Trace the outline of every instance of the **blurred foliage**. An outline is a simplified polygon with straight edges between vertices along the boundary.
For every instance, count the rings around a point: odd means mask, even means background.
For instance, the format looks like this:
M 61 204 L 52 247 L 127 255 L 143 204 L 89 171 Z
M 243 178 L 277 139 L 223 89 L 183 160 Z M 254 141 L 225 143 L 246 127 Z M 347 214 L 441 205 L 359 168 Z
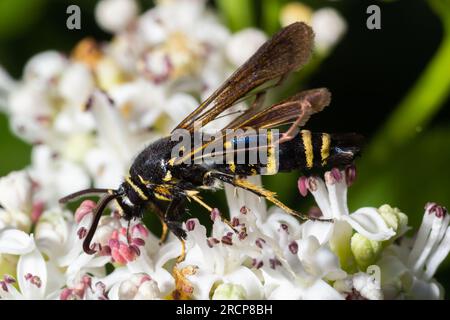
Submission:
M 338 9 L 348 22 L 347 35 L 326 59 L 315 57 L 305 69 L 293 75 L 277 93 L 278 97 L 284 97 L 304 87 L 328 86 L 333 93 L 333 106 L 309 121 L 308 128 L 321 131 L 358 131 L 367 136 L 367 150 L 358 162 L 359 178 L 349 193 L 351 210 L 363 205 L 379 206 L 387 202 L 408 214 L 415 227 L 420 221 L 426 201 L 435 201 L 450 206 L 450 171 L 448 167 L 450 156 L 450 114 L 449 101 L 450 79 L 450 0 L 415 0 L 375 1 L 382 9 L 382 30 L 370 31 L 365 28 L 367 2 L 361 1 L 342 1 L 308 0 L 303 2 L 314 8 L 332 6 Z M 95 25 L 93 12 L 95 0 L 79 0 L 75 3 L 82 8 L 82 31 L 68 31 L 65 27 L 66 7 L 74 2 L 67 0 L 0 0 L 0 61 L 15 77 L 19 77 L 23 66 L 30 56 L 40 51 L 52 48 L 67 52 L 81 38 L 90 35 L 98 39 L 110 38 Z M 279 11 L 288 0 L 217 0 L 212 3 L 218 8 L 223 19 L 233 31 L 252 26 L 262 28 L 270 35 L 280 28 Z M 23 168 L 30 160 L 30 147 L 13 136 L 9 131 L 6 117 L 0 114 L 0 175 Z M 299 198 L 296 183 L 299 173 L 288 173 L 264 178 L 265 185 L 279 194 L 281 199 L 291 206 L 305 210 L 313 203 L 311 197 Z M 221 208 L 225 209 L 224 193 L 206 196 Z M 450 289 L 450 269 L 440 269 L 438 277 Z M 142 9 L 149 8 L 154 1 L 140 0 Z M 208 219 L 206 214 L 201 219 Z

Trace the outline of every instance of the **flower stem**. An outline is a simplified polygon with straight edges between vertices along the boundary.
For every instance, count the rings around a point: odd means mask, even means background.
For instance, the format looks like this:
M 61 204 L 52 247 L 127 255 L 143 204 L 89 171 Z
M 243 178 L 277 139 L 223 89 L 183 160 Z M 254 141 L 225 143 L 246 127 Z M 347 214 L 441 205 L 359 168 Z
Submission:
M 218 0 L 217 4 L 229 27 L 233 32 L 237 31 L 250 26 L 254 25 L 254 11 L 253 4 L 252 0 Z

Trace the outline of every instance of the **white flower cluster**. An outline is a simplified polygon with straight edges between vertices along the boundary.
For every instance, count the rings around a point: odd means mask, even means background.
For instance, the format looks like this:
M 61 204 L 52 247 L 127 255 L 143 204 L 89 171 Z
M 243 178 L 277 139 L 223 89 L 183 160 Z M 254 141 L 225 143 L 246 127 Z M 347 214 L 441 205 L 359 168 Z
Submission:
M 378 208 L 364 207 L 349 215 L 346 198 L 347 186 L 355 176 L 352 170 L 342 171 L 334 170 L 325 174 L 325 178 L 312 177 L 299 179 L 300 193 L 311 192 L 320 208 L 313 211 L 316 216 L 334 219 L 330 222 L 310 221 L 302 224 L 277 207 L 267 211 L 265 205 L 256 196 L 245 191 L 226 188 L 231 224 L 225 223 L 216 208 L 210 213 L 213 224 L 211 233 L 195 218 L 187 220 L 183 227 L 187 233 L 185 261 L 176 263 L 181 247 L 179 240 L 172 236 L 163 244 L 139 221 L 126 222 L 117 211 L 102 217 L 93 241 L 97 254 L 89 255 L 82 251 L 82 242 L 93 217 L 92 211 L 96 204 L 89 200 L 83 201 L 73 216 L 70 212 L 59 209 L 45 210 L 36 222 L 33 235 L 9 226 L 0 230 L 0 297 L 10 299 L 206 299 L 442 299 L 444 291 L 432 276 L 450 251 L 450 217 L 444 208 L 432 203 L 426 205 L 423 221 L 415 239 L 403 237 L 408 228 L 406 215 L 387 205 Z M 3 220 L 13 214 L 27 215 L 38 209 L 30 209 L 32 185 L 24 172 L 10 174 L 0 180 L 0 214 Z M 108 275 L 105 267 L 109 263 L 115 267 Z
M 26 64 L 22 81 L 16 82 L 0 69 L 0 101 L 16 135 L 33 144 L 32 161 L 29 168 L 0 178 L 0 297 L 6 299 L 161 299 L 184 298 L 207 299 L 331 299 L 442 298 L 443 290 L 432 277 L 450 249 L 449 216 L 443 208 L 434 204 L 427 205 L 423 223 L 415 240 L 402 237 L 408 229 L 406 215 L 386 205 L 379 208 L 363 208 L 349 214 L 346 198 L 347 186 L 354 178 L 354 169 L 328 171 L 323 179 L 316 177 L 303 177 L 298 181 L 301 195 L 311 192 L 320 208 L 313 213 L 333 222 L 311 221 L 302 224 L 279 208 L 267 211 L 264 202 L 245 191 L 226 188 L 232 226 L 222 220 L 216 208 L 211 214 L 213 225 L 211 234 L 197 219 L 189 219 L 183 226 L 187 232 L 186 258 L 177 264 L 181 243 L 172 235 L 163 243 L 139 221 L 125 221 L 114 206 L 110 215 L 102 217 L 93 241 L 97 253 L 91 256 L 83 252 L 82 244 L 92 220 L 95 203 L 89 200 L 83 201 L 74 214 L 58 205 L 56 200 L 70 193 L 93 185 L 97 187 L 115 187 L 120 183 L 135 153 L 145 145 L 164 135 L 217 87 L 267 39 L 263 32 L 251 28 L 231 35 L 202 0 L 160 0 L 155 7 L 140 15 L 134 0 L 102 0 L 97 4 L 96 17 L 100 26 L 115 35 L 109 43 L 97 43 L 91 39 L 82 40 L 68 57 L 54 50 L 38 54 Z M 346 29 L 344 21 L 332 9 L 322 9 L 313 14 L 318 52 L 330 50 Z M 297 6 L 282 12 L 281 21 L 303 20 Z M 334 34 L 322 26 L 332 23 Z

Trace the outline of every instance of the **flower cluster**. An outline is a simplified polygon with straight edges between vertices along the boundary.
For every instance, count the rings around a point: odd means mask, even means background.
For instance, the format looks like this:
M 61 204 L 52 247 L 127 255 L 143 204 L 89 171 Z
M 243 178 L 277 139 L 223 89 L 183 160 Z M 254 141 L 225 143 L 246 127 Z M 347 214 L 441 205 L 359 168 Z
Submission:
M 33 145 L 31 166 L 0 178 L 0 297 L 4 299 L 171 299 L 185 298 L 208 299 L 358 299 L 407 298 L 442 298 L 443 290 L 432 277 L 450 249 L 449 217 L 445 209 L 435 204 L 427 204 L 422 225 L 415 239 L 403 237 L 408 228 L 406 215 L 387 205 L 377 208 L 365 207 L 350 213 L 347 206 L 347 189 L 355 177 L 354 167 L 343 170 L 334 169 L 321 177 L 303 177 L 299 179 L 299 197 L 312 193 L 318 206 L 311 214 L 326 221 L 309 221 L 302 224 L 279 208 L 267 210 L 264 202 L 246 191 L 225 187 L 229 208 L 230 222 L 226 222 L 217 208 L 211 212 L 212 228 L 210 234 L 196 218 L 188 219 L 183 226 L 187 233 L 185 260 L 177 261 L 182 249 L 181 243 L 171 234 L 163 244 L 140 220 L 124 221 L 119 208 L 112 205 L 110 214 L 102 217 L 92 243 L 97 253 L 89 256 L 81 248 L 92 221 L 95 202 L 88 200 L 82 202 L 74 213 L 59 206 L 56 200 L 70 193 L 93 185 L 97 187 L 115 187 L 120 183 L 135 153 L 145 145 L 165 135 L 215 89 L 268 38 L 262 31 L 252 28 L 231 34 L 202 0 L 159 0 L 155 7 L 141 14 L 135 0 L 101 0 L 95 13 L 99 26 L 114 35 L 110 42 L 98 43 L 92 39 L 83 39 L 68 56 L 54 50 L 41 53 L 29 59 L 20 81 L 13 80 L 0 68 L 0 103 L 9 118 L 13 132 Z M 280 21 L 282 25 L 299 20 L 311 22 L 316 34 L 316 55 L 323 55 L 330 51 L 345 31 L 345 22 L 333 9 L 325 8 L 314 11 L 299 4 L 287 4 L 281 12 Z

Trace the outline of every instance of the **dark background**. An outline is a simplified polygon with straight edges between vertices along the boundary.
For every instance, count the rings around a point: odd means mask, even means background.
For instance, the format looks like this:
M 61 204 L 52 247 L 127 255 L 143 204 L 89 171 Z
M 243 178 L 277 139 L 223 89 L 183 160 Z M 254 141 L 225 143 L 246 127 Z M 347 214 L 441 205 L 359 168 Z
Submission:
M 307 127 L 313 130 L 332 132 L 356 131 L 365 135 L 370 146 L 371 138 L 377 134 L 398 104 L 409 91 L 438 48 L 443 36 L 441 23 L 426 1 L 414 0 L 403 0 L 391 2 L 348 0 L 339 2 L 321 1 L 305 1 L 314 7 L 333 6 L 338 8 L 349 24 L 346 35 L 331 54 L 307 80 L 307 87 L 328 87 L 334 95 L 332 105 L 319 115 L 311 119 Z M 361 206 L 379 206 L 385 203 L 401 208 L 410 218 L 412 224 L 417 227 L 422 217 L 424 204 L 430 200 L 449 205 L 450 175 L 448 168 L 450 157 L 449 147 L 450 129 L 449 97 L 428 124 L 408 142 L 392 150 L 384 163 L 375 165 L 363 156 L 358 163 L 361 167 L 358 181 L 350 190 L 350 208 L 355 209 Z M 0 62 L 15 78 L 20 78 L 23 66 L 32 55 L 47 49 L 56 49 L 67 52 L 81 39 L 88 36 L 106 40 L 111 37 L 96 26 L 93 13 L 96 1 L 86 0 L 73 1 L 59 0 L 0 0 Z M 0 113 L 0 176 L 24 167 L 30 162 L 30 147 L 9 133 L 7 118 Z M 281 200 L 296 208 L 306 210 L 312 203 L 311 199 L 304 200 L 298 196 L 296 188 L 297 173 L 279 175 L 265 179 L 266 187 L 279 193 Z M 71 4 L 78 4 L 82 10 L 82 29 L 70 31 L 66 27 L 66 7 Z M 374 3 L 381 7 L 382 17 L 382 30 L 368 30 L 366 26 L 366 7 Z M 437 276 L 446 288 L 450 288 L 450 269 L 446 263 Z M 265 1 L 256 1 L 254 5 L 256 13 L 255 25 L 262 26 L 261 8 Z M 225 210 L 223 193 L 207 196 Z M 140 6 L 144 9 L 151 7 L 152 2 L 143 0 Z

